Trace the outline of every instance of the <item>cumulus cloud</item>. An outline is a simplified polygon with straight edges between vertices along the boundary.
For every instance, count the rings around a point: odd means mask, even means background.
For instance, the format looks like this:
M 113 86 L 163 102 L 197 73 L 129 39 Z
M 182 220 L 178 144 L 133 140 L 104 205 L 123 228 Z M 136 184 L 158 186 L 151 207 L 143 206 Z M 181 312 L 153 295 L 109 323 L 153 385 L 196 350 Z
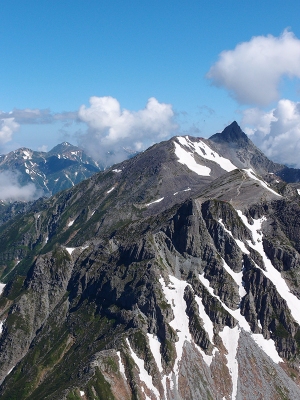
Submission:
M 219 55 L 219 60 L 212 66 L 207 74 L 207 78 L 211 79 L 213 85 L 226 88 L 235 99 L 241 104 L 267 105 L 279 99 L 278 87 L 283 77 L 295 78 L 300 78 L 300 40 L 296 38 L 292 32 L 285 30 L 280 37 L 275 37 L 271 35 L 254 37 L 248 42 L 244 42 L 237 45 L 234 50 L 224 51 Z
M 145 108 L 138 111 L 131 111 L 122 109 L 117 99 L 108 96 L 104 97 L 97 97 L 95 96 L 90 98 L 90 107 L 83 105 L 79 108 L 78 116 L 80 121 L 85 122 L 88 126 L 87 132 L 79 134 L 79 143 L 93 157 L 98 160 L 107 160 L 108 165 L 124 160 L 128 155 L 128 151 L 134 152 L 142 150 L 151 144 L 171 136 L 176 128 L 174 121 L 174 113 L 170 104 L 160 103 L 153 97 L 149 99 Z
M 300 102 L 295 102 L 285 99 L 280 100 L 275 108 L 269 111 L 265 112 L 257 108 L 248 109 L 243 111 L 243 116 L 241 124 L 245 132 L 256 145 L 270 158 L 279 163 L 300 168 Z
M 17 131 L 18 130 L 20 125 L 16 122 L 14 118 L 6 118 L 4 119 L 0 119 L 0 145 L 2 145 L 12 140 L 13 133 Z
M 8 171 L 3 171 L 5 172 L 0 172 L 0 199 L 4 201 L 31 201 L 37 199 L 43 195 L 43 191 L 37 189 L 33 183 L 29 183 L 23 186 L 19 183 L 19 174 Z

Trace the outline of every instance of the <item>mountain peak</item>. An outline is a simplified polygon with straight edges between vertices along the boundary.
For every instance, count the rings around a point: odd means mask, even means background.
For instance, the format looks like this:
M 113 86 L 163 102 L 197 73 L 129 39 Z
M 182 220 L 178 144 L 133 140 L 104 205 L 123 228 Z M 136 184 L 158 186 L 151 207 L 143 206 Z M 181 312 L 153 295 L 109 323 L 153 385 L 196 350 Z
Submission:
M 217 133 L 209 138 L 211 140 L 218 143 L 221 142 L 225 142 L 230 143 L 230 142 L 242 144 L 242 143 L 246 144 L 250 141 L 249 140 L 246 134 L 242 131 L 240 127 L 236 121 L 233 121 L 230 125 L 225 128 L 221 133 Z

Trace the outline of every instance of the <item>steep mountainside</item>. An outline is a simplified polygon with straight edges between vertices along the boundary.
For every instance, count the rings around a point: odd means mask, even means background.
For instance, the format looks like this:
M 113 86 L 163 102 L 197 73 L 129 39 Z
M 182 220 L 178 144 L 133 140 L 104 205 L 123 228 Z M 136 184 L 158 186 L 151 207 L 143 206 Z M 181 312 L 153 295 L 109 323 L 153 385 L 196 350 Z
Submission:
M 19 182 L 22 186 L 30 183 L 34 183 L 36 187 L 44 196 L 48 196 L 73 186 L 92 175 L 100 170 L 96 162 L 86 155 L 83 150 L 66 142 L 56 146 L 48 153 L 35 151 L 25 148 L 21 148 L 6 155 L 0 156 L 0 172 L 17 172 Z
M 254 154 L 243 163 L 237 157 L 239 149 L 245 146 L 243 134 L 233 124 L 226 140 L 220 146 L 217 141 L 188 137 L 178 137 L 156 145 L 135 157 L 98 174 L 55 196 L 35 202 L 27 212 L 0 226 L 0 280 L 6 284 L 0 299 L 0 399 L 145 399 L 211 399 L 215 400 L 298 399 L 300 395 L 300 199 L 297 184 L 289 185 L 275 177 L 274 185 L 266 183 L 259 175 L 272 173 L 272 162 L 262 157 L 261 165 Z M 236 148 L 225 144 L 231 136 L 236 143 Z
M 210 137 L 208 141 L 213 142 L 218 152 L 233 161 L 236 166 L 240 168 L 253 168 L 258 173 L 264 177 L 269 179 L 273 178 L 265 176 L 268 174 L 276 173 L 277 177 L 282 178 L 286 183 L 299 182 L 300 180 L 300 170 L 298 169 L 290 168 L 281 164 L 275 163 L 267 158 L 251 141 L 245 133 L 241 131 L 241 129 L 235 121 L 227 127 L 226 127 L 222 133 L 218 133 Z

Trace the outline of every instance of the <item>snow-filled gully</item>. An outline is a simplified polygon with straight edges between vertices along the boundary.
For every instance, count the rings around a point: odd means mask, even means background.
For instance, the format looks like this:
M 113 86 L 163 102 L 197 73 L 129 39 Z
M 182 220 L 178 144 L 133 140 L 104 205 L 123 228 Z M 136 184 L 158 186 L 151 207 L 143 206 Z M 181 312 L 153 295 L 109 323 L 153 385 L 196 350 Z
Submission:
M 251 337 L 262 350 L 276 363 L 283 362 L 276 349 L 274 341 L 265 339 L 262 334 L 253 334 L 247 321 L 243 315 L 241 315 L 240 309 L 232 310 L 216 295 L 208 280 L 203 274 L 199 274 L 199 279 L 213 297 L 217 299 L 225 310 L 229 313 L 237 320 L 238 324 L 233 329 L 226 326 L 219 334 L 227 351 L 226 355 L 228 368 L 231 375 L 233 385 L 232 394 L 232 399 L 235 399 L 237 394 L 238 372 L 238 362 L 236 358 L 240 334 L 242 329 L 250 334 Z M 164 280 L 161 276 L 160 282 L 167 301 L 171 306 L 173 311 L 174 319 L 170 322 L 170 326 L 176 331 L 179 339 L 175 344 L 177 356 L 174 366 L 174 371 L 168 376 L 163 376 L 163 385 L 166 394 L 167 379 L 175 385 L 178 385 L 179 363 L 182 357 L 183 352 L 183 348 L 185 341 L 194 343 L 189 330 L 189 321 L 186 312 L 186 303 L 184 299 L 184 290 L 189 283 L 178 279 L 173 276 L 169 276 L 170 284 L 166 285 Z M 296 321 L 300 321 L 300 301 L 289 291 L 287 286 L 280 274 L 273 266 L 263 251 L 262 240 L 261 225 L 264 219 L 255 220 L 253 225 L 248 224 L 247 219 L 238 211 L 239 216 L 241 217 L 243 222 L 251 231 L 253 236 L 254 245 L 248 240 L 248 244 L 262 255 L 266 268 L 265 274 L 274 284 L 281 295 L 287 302 Z M 201 297 L 194 295 L 199 308 L 199 314 L 203 321 L 204 327 L 212 344 L 213 344 L 213 324 L 206 312 Z M 242 272 L 238 273 L 234 272 L 223 260 L 223 267 L 232 277 L 239 287 L 239 292 L 241 299 L 246 293 L 243 285 L 242 276 Z M 161 360 L 159 350 L 159 341 L 151 343 L 150 337 L 148 336 L 152 353 L 155 354 L 155 358 L 160 370 Z M 207 355 L 196 345 L 197 350 L 199 351 L 207 365 L 210 366 L 217 348 L 215 347 L 212 357 Z M 241 250 L 245 253 L 249 253 L 244 243 L 237 239 L 233 238 Z M 226 229 L 221 219 L 219 221 L 224 230 L 233 237 L 232 233 Z
M 255 250 L 262 256 L 263 260 L 266 270 L 262 270 L 258 265 L 256 265 L 273 284 L 280 295 L 287 303 L 292 315 L 296 322 L 300 325 L 300 301 L 295 295 L 291 293 L 285 281 L 278 270 L 272 265 L 271 260 L 267 256 L 263 248 L 263 235 L 261 230 L 262 224 L 266 220 L 266 216 L 256 220 L 253 218 L 253 225 L 249 224 L 246 216 L 242 214 L 241 210 L 237 210 L 238 215 L 242 220 L 245 226 L 251 231 L 254 244 L 249 240 L 247 242 L 249 246 Z
M 187 286 L 191 286 L 188 282 L 178 279 L 171 275 L 169 277 L 169 284 L 166 284 L 162 276 L 159 280 L 163 290 L 164 295 L 167 301 L 171 305 L 174 315 L 174 319 L 170 322 L 170 326 L 177 332 L 178 340 L 175 344 L 177 354 L 173 370 L 168 376 L 164 375 L 162 381 L 165 395 L 167 395 L 167 383 L 169 382 L 171 390 L 178 387 L 179 364 L 182 358 L 184 345 L 186 341 L 194 345 L 202 356 L 205 363 L 209 368 L 217 350 L 215 346 L 212 356 L 208 356 L 200 347 L 195 344 L 189 330 L 189 321 L 186 311 L 186 303 L 184 299 L 184 291 Z M 233 316 L 238 322 L 234 328 L 230 328 L 226 325 L 219 334 L 227 351 L 226 357 L 228 369 L 230 373 L 232 381 L 232 399 L 235 399 L 237 395 L 238 377 L 238 362 L 236 358 L 240 334 L 242 329 L 250 334 L 251 337 L 262 350 L 276 363 L 283 362 L 276 349 L 274 341 L 265 339 L 262 334 L 253 334 L 247 321 L 243 315 L 241 315 L 240 309 L 232 310 L 215 294 L 213 289 L 210 285 L 209 280 L 204 277 L 204 274 L 199 274 L 199 279 L 211 295 L 217 299 L 225 310 Z M 271 280 L 276 287 L 279 293 L 286 301 L 295 320 L 300 324 L 300 300 L 290 292 L 286 283 L 279 273 L 273 266 L 263 250 L 261 226 L 266 217 L 254 221 L 254 225 L 250 225 L 241 211 L 237 211 L 245 226 L 252 232 L 254 245 L 251 241 L 247 241 L 248 245 L 260 253 L 263 259 L 266 269 L 263 273 Z M 160 399 L 158 389 L 153 385 L 152 378 L 147 372 L 144 367 L 144 361 L 138 358 L 130 346 L 129 342 L 127 342 L 132 356 L 140 371 L 140 378 L 155 396 Z M 195 299 L 199 308 L 199 315 L 203 321 L 203 326 L 207 333 L 211 343 L 214 345 L 213 339 L 214 335 L 213 328 L 213 324 L 206 312 L 202 300 L 199 296 L 195 295 Z M 148 338 L 151 351 L 161 374 L 163 374 L 163 370 L 161 360 L 160 343 L 157 337 L 152 334 L 148 334 Z M 223 260 L 223 267 L 232 277 L 239 287 L 239 292 L 241 299 L 246 293 L 243 285 L 242 276 L 242 272 L 238 273 L 234 272 Z M 225 231 L 232 236 L 242 252 L 250 254 L 243 242 L 234 238 L 232 234 L 224 225 L 221 219 L 219 221 Z

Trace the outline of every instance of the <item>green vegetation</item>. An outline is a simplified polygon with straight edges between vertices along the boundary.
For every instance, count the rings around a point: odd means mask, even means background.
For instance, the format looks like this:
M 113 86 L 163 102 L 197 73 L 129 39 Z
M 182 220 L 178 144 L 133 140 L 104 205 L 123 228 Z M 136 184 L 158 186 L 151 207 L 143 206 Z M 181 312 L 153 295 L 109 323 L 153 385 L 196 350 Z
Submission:
M 111 390 L 111 386 L 105 379 L 102 373 L 99 368 L 96 368 L 94 377 L 89 381 L 86 387 L 86 394 L 89 400 L 114 400 L 115 398 Z

